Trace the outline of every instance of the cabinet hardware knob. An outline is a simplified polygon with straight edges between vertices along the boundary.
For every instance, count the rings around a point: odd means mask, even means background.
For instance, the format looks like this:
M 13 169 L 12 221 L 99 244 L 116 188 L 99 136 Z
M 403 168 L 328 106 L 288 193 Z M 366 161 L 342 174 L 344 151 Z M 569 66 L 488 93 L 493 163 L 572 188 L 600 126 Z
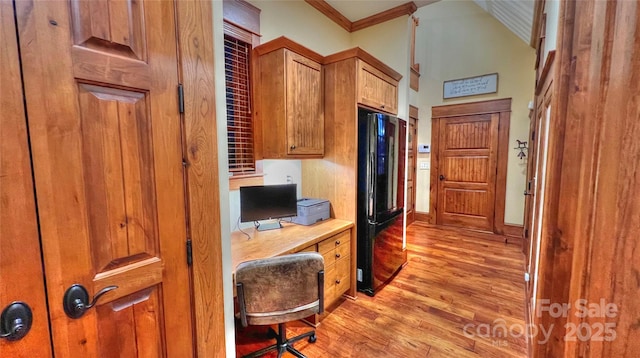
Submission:
M 296 145 L 291 145 L 290 148 L 292 150 L 296 149 Z
M 341 256 L 338 252 L 335 256 L 336 258 L 340 258 Z
M 338 279 L 337 281 L 336 279 L 336 284 L 340 284 L 341 282 L 342 281 Z
M 338 245 L 340 245 L 340 240 L 336 240 L 335 244 Z

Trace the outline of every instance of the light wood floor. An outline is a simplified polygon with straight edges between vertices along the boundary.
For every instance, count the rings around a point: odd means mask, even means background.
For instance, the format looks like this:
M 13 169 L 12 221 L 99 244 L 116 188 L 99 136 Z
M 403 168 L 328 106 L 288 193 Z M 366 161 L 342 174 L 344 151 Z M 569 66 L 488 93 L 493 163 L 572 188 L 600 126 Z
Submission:
M 434 227 L 415 223 L 407 229 L 408 263 L 393 280 L 373 298 L 360 294 L 356 301 L 346 300 L 323 320 L 317 331 L 317 342 L 312 344 L 302 341 L 293 345 L 310 358 L 323 357 L 526 357 L 525 339 L 514 330 L 524 325 L 523 256 L 518 245 L 510 244 L 506 245 L 500 236 Z M 272 343 L 264 338 L 264 330 L 254 328 L 241 331 L 237 338 L 238 357 Z M 502 337 L 488 333 L 487 329 L 501 323 L 515 332 Z M 299 322 L 288 325 L 288 335 L 292 336 L 310 329 Z M 478 336 L 478 328 L 486 338 Z

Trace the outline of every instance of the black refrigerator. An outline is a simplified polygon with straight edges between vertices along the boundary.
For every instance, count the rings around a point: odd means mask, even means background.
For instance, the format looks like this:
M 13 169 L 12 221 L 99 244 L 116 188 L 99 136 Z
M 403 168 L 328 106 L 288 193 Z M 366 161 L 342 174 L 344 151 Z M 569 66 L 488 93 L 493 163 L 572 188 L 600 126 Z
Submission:
M 358 114 L 358 163 L 357 248 L 357 276 L 358 290 L 372 296 L 397 273 L 406 261 L 406 253 L 402 248 L 404 222 L 403 207 L 399 204 L 404 194 L 400 189 L 405 187 L 400 181 L 404 181 L 404 174 L 400 172 L 401 165 L 400 148 L 404 148 L 404 138 L 400 138 L 400 124 L 397 118 L 386 114 L 378 113 L 359 107 Z

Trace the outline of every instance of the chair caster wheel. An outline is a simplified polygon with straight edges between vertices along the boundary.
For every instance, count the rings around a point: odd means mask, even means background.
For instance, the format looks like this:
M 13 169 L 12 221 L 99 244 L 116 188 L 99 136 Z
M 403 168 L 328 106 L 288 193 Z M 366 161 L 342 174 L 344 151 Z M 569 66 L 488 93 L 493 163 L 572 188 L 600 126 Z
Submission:
M 308 342 L 313 343 L 315 343 L 317 339 L 316 335 L 314 334 L 310 336 L 308 340 Z

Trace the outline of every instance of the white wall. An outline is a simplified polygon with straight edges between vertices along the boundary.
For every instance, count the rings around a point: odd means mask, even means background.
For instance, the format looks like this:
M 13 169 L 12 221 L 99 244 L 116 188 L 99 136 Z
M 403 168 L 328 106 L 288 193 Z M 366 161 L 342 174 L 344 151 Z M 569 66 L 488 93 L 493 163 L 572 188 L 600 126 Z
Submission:
M 263 160 L 264 186 L 265 185 L 284 184 L 289 183 L 287 177 L 291 178 L 291 183 L 297 184 L 297 196 L 301 199 L 301 183 L 302 179 L 301 170 L 301 160 Z M 240 215 L 240 197 L 239 190 L 235 190 L 228 193 L 229 201 L 229 224 L 232 231 L 238 230 L 239 219 Z M 253 223 L 240 223 L 240 228 L 252 227 Z
M 420 64 L 421 72 L 419 92 L 410 96 L 414 105 L 419 107 L 418 144 L 431 144 L 431 108 L 435 106 L 512 97 L 512 109 L 510 126 L 505 223 L 522 225 L 524 210 L 524 198 L 523 194 L 526 172 L 526 160 L 517 159 L 517 151 L 513 149 L 516 139 L 527 141 L 529 124 L 528 111 L 528 102 L 533 100 L 535 52 L 532 48 L 471 0 L 444 0 L 421 8 L 413 15 L 421 19 L 416 36 L 416 62 Z M 499 73 L 498 93 L 494 94 L 466 97 L 448 100 L 442 100 L 442 87 L 444 81 L 486 74 Z M 417 193 L 416 210 L 422 212 L 429 212 L 429 194 L 430 170 L 418 170 L 416 184 Z M 430 154 L 418 154 L 418 163 L 430 160 Z
M 559 17 L 559 0 L 546 0 L 545 3 L 544 13 L 546 14 L 545 41 L 541 67 L 543 67 L 549 51 L 556 49 L 557 36 L 558 36 L 557 32 Z
M 229 184 L 225 176 L 221 176 L 219 182 L 221 233 L 223 285 L 226 356 L 235 358 L 235 330 L 233 302 L 233 291 L 231 253 L 230 234 L 232 226 L 229 225 L 229 210 L 227 210 L 229 201 Z M 228 156 L 226 118 L 226 108 L 224 104 L 225 92 L 225 85 L 223 37 L 223 16 L 222 1 L 212 1 L 213 7 L 214 58 L 215 72 L 215 88 L 218 149 L 218 173 L 228 173 Z

